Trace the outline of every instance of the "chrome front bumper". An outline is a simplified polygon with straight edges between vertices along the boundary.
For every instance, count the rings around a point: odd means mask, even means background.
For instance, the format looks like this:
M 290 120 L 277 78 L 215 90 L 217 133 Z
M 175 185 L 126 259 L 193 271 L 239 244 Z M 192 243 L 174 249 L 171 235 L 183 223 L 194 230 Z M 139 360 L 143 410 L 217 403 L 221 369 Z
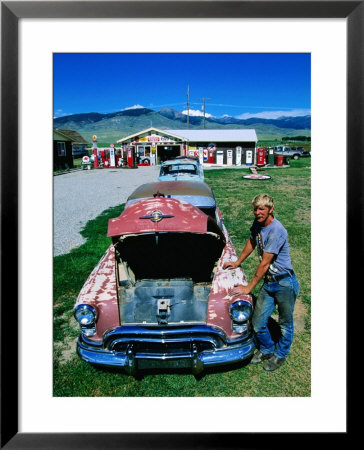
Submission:
M 92 364 L 110 367 L 120 367 L 132 376 L 139 370 L 156 368 L 165 369 L 190 368 L 193 374 L 197 374 L 203 371 L 205 367 L 217 366 L 239 362 L 249 358 L 253 355 L 255 349 L 252 334 L 248 334 L 242 338 L 234 340 L 227 340 L 224 333 L 206 325 L 189 326 L 164 329 L 148 327 L 148 328 L 133 326 L 118 327 L 105 335 L 102 343 L 96 344 L 82 335 L 78 338 L 77 351 L 81 359 Z

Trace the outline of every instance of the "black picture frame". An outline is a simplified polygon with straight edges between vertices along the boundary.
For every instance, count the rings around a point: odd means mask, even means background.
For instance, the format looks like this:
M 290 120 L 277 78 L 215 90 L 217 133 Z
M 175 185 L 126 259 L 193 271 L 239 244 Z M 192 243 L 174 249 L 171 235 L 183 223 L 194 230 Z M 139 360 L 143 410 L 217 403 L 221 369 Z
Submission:
M 362 263 L 356 263 L 358 251 L 362 254 L 363 196 L 364 96 L 364 1 L 240 1 L 231 1 L 91 1 L 54 1 L 17 1 L 1 2 L 1 205 L 1 448 L 14 449 L 96 449 L 175 448 L 259 448 L 264 445 L 281 443 L 279 434 L 203 433 L 137 433 L 95 433 L 18 433 L 18 324 L 9 321 L 9 317 L 17 317 L 18 309 L 17 303 L 18 263 L 18 180 L 18 56 L 19 52 L 18 21 L 23 18 L 239 18 L 345 18 L 347 22 L 347 239 L 347 298 L 353 295 L 354 287 L 362 268 Z M 350 410 L 348 409 L 347 432 L 335 435 L 336 444 L 350 436 Z M 299 439 L 300 446 L 309 443 L 313 437 L 303 433 Z M 6 157 L 5 148 L 14 148 L 11 161 Z M 297 435 L 290 434 L 284 438 L 297 442 Z

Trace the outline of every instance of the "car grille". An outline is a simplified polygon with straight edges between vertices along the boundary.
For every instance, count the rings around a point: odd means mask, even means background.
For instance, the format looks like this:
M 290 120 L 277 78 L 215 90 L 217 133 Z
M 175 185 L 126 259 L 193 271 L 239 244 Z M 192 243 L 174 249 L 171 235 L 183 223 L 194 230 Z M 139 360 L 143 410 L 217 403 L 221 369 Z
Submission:
M 104 345 L 108 350 L 117 352 L 124 353 L 132 346 L 134 355 L 140 353 L 151 355 L 185 355 L 197 350 L 197 352 L 208 351 L 212 351 L 225 345 L 225 339 L 223 333 L 206 326 L 194 326 L 190 327 L 165 329 L 155 328 L 127 327 L 121 327 L 108 334 L 104 340 Z

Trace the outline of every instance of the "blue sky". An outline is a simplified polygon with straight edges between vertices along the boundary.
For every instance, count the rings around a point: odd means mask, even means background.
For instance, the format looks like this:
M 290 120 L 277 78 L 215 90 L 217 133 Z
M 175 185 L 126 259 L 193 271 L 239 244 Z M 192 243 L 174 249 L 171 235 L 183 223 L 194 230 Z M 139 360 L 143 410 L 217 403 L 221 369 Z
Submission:
M 121 53 L 117 54 L 77 53 L 54 54 L 54 117 L 88 112 L 109 113 L 140 106 L 156 110 L 166 106 L 181 112 L 186 110 L 188 85 L 190 94 L 190 114 L 202 114 L 202 98 L 210 98 L 206 102 L 206 114 L 220 117 L 226 114 L 234 117 L 247 118 L 254 116 L 275 118 L 284 115 L 301 115 L 310 114 L 311 104 L 311 61 L 310 54 L 290 54 L 196 53 Z

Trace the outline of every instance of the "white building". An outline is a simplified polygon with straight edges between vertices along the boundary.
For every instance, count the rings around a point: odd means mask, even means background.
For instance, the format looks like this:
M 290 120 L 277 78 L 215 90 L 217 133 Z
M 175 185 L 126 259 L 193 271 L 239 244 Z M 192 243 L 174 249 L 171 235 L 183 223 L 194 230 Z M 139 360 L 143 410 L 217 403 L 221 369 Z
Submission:
M 184 155 L 192 155 L 199 156 L 205 162 L 221 165 L 237 165 L 254 164 L 256 161 L 256 150 L 257 136 L 254 129 L 174 129 L 161 130 L 152 127 L 116 141 L 124 147 L 134 147 L 136 153 L 142 161 L 145 157 L 154 156 L 157 162 L 163 161 L 175 156 Z

